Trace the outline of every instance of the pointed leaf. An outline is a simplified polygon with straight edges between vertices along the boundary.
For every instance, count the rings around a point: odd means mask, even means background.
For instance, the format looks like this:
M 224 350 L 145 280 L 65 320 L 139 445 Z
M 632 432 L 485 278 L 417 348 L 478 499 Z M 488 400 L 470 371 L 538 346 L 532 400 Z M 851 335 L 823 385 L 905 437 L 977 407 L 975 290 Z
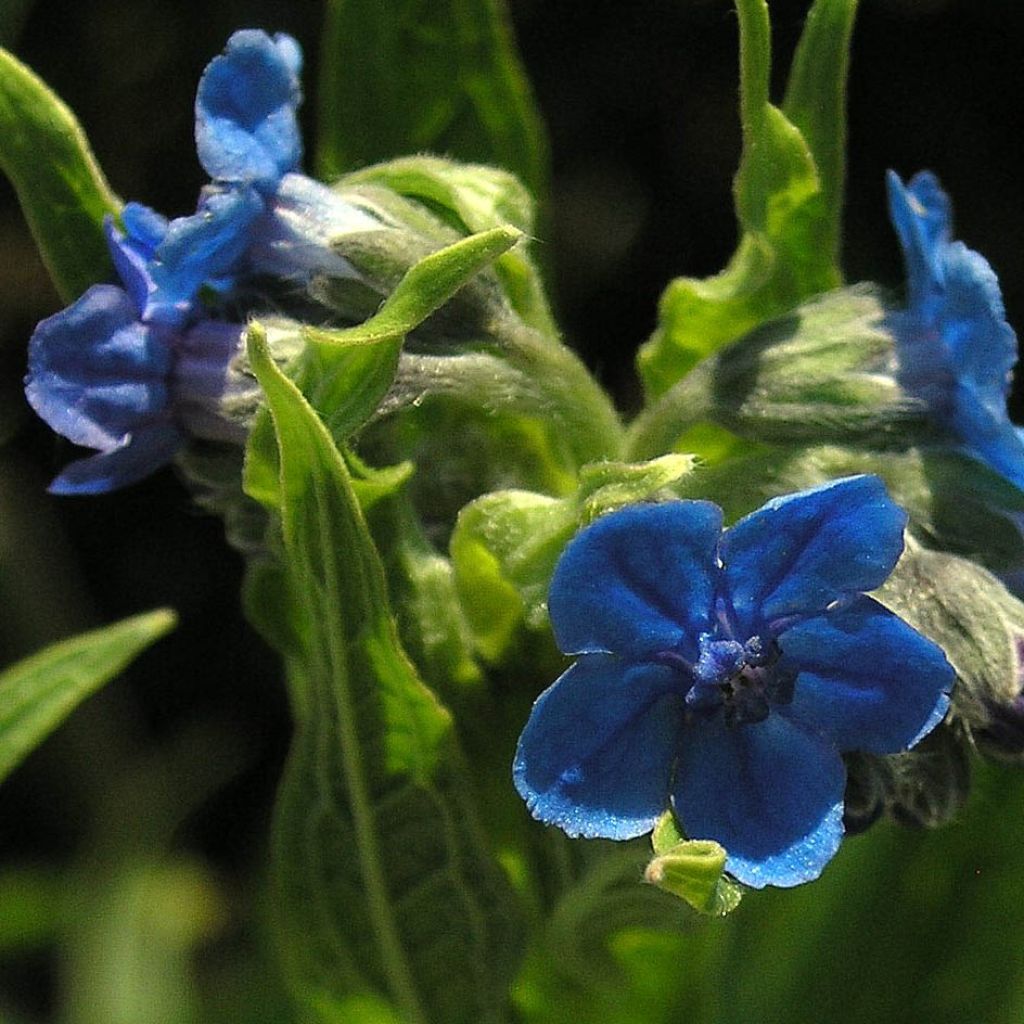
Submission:
M 12 181 L 41 254 L 59 294 L 68 303 L 111 272 L 111 263 L 102 229 L 105 215 L 118 216 L 121 204 L 108 185 L 72 112 L 33 72 L 6 51 L 0 50 L 0 167 Z
M 499 168 L 462 163 L 437 157 L 420 155 L 402 158 L 369 167 L 346 176 L 345 184 L 372 183 L 382 185 L 438 211 L 459 231 L 479 232 L 510 223 L 531 237 L 535 230 L 535 202 L 529 192 L 512 174 Z M 520 245 L 496 259 L 495 267 L 510 302 L 525 322 L 553 337 L 559 334 L 548 304 L 540 274 L 525 245 Z
M 172 629 L 176 620 L 172 611 L 161 609 L 54 644 L 6 669 L 0 676 L 0 781 L 4 778 L 38 745 L 63 722 L 79 703 L 102 687 L 147 647 Z
M 502 1021 L 509 965 L 518 948 L 516 921 L 500 873 L 484 842 L 460 765 L 450 716 L 419 678 L 400 645 L 389 608 L 381 565 L 352 489 L 345 463 L 320 419 L 270 359 L 262 331 L 252 329 L 249 338 L 250 361 L 267 397 L 280 450 L 280 509 L 286 569 L 295 584 L 291 592 L 311 626 L 304 646 L 288 660 L 297 713 L 296 736 L 278 798 L 273 835 L 275 914 L 286 967 L 297 994 L 314 993 L 339 1005 L 349 996 L 369 990 L 392 1002 L 411 1023 Z
M 791 122 L 800 130 L 810 149 L 819 173 L 828 226 L 829 253 L 838 266 L 845 171 L 846 120 L 845 111 L 850 45 L 858 0 L 818 0 L 810 10 L 793 62 L 782 109 Z

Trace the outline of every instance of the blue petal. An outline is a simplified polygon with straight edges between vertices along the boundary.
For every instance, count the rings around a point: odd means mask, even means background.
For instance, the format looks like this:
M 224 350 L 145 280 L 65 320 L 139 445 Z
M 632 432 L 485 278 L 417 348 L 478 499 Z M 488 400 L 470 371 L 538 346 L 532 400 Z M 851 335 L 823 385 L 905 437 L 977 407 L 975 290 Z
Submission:
M 982 400 L 997 408 L 1005 417 L 1005 400 L 1010 390 L 1012 370 L 1017 360 L 1017 345 L 1015 333 L 1005 319 L 1005 310 L 997 278 L 988 261 L 957 241 L 944 250 L 942 263 L 943 281 L 942 303 L 938 312 L 940 333 L 948 351 L 952 370 L 958 380 L 970 382 Z
M 356 278 L 360 275 L 349 262 L 336 251 L 333 242 L 346 235 L 384 229 L 385 225 L 365 211 L 347 201 L 331 189 L 301 174 L 291 173 L 284 176 L 269 205 L 268 213 L 258 224 L 249 255 L 255 270 L 281 279 L 306 281 L 314 275 Z
M 138 313 L 142 314 L 155 287 L 150 271 L 150 263 L 158 246 L 165 236 L 168 228 L 167 220 L 154 211 L 138 203 L 127 203 L 122 211 L 121 216 L 124 231 L 119 230 L 108 215 L 103 222 L 108 245 L 116 270 Z
M 967 453 L 985 463 L 1017 487 L 1024 490 L 1024 437 L 1008 418 L 1005 409 L 996 412 L 987 404 L 983 404 L 969 387 L 958 385 L 953 390 L 953 398 L 949 425 Z
M 949 243 L 951 230 L 951 203 L 933 173 L 925 171 L 917 174 L 906 187 L 892 170 L 886 172 L 890 217 L 901 242 L 908 276 L 908 294 L 912 304 L 924 303 L 941 277 L 941 259 L 944 248 Z
M 778 638 L 785 657 L 800 669 L 792 703 L 777 713 L 796 719 L 832 739 L 840 751 L 861 751 L 877 754 L 893 753 L 909 749 L 941 721 L 948 707 L 954 673 L 942 650 L 891 612 L 868 597 L 861 597 L 845 608 L 837 608 L 793 626 Z
M 683 714 L 681 696 L 673 690 L 676 680 L 670 669 L 652 665 L 629 666 L 613 656 L 592 655 L 578 661 L 538 698 L 521 736 L 513 764 L 513 780 L 535 819 L 557 825 L 571 836 L 625 840 L 648 832 L 668 805 L 669 780 Z
M 715 553 L 721 527 L 721 510 L 710 502 L 687 501 L 632 506 L 604 515 L 580 533 L 567 546 L 556 567 L 549 592 L 549 611 L 558 646 L 566 653 L 613 652 L 633 659 L 672 649 L 690 660 L 696 660 L 699 635 L 711 627 L 717 570 Z
M 209 191 L 203 196 L 196 214 L 173 220 L 149 267 L 154 287 L 143 313 L 144 319 L 176 327 L 182 325 L 193 313 L 197 293 L 208 280 L 223 278 L 239 271 L 243 257 L 251 239 L 251 228 L 264 210 L 263 201 L 253 189 L 238 188 L 225 191 Z
M 766 885 L 793 886 L 816 878 L 837 851 L 843 835 L 842 817 L 845 769 L 838 751 L 815 733 L 774 714 L 760 723 L 728 727 L 720 716 L 696 722 L 684 730 L 674 792 L 675 809 L 689 838 L 716 840 L 727 850 L 726 869 L 744 884 L 760 889 Z
M 902 552 L 906 514 L 890 499 L 881 481 L 875 476 L 858 476 L 836 481 L 796 494 L 773 499 L 726 531 L 719 549 L 740 632 L 750 637 L 787 616 L 816 614 L 839 597 L 875 588 L 887 578 Z
M 122 446 L 72 463 L 53 481 L 48 489 L 51 493 L 63 495 L 79 495 L 105 493 L 134 483 L 167 464 L 184 443 L 184 437 L 172 422 L 166 421 L 151 425 L 128 438 Z
M 272 39 L 262 31 L 247 30 L 234 33 L 229 40 L 224 54 L 211 61 L 200 80 L 196 102 L 196 140 L 200 162 L 215 181 L 253 184 L 271 189 L 285 173 L 298 167 L 303 150 L 295 111 L 302 99 L 298 77 L 301 66 L 301 52 L 296 41 L 280 33 Z
M 26 381 L 26 395 L 33 408 L 53 429 L 78 445 L 108 450 L 123 443 L 126 436 L 163 415 L 168 404 L 167 380 L 172 357 L 166 335 L 137 321 L 133 303 L 125 292 L 110 285 L 93 286 L 69 308 L 40 322 L 29 344 L 29 371 Z
M 899 360 L 899 381 L 907 391 L 927 402 L 937 425 L 952 434 L 967 450 L 1018 484 L 1024 475 L 1021 454 L 1014 442 L 1005 404 L 1017 355 L 1016 336 L 1007 322 L 997 277 L 985 259 L 959 242 L 950 242 L 950 203 L 932 174 L 919 174 L 906 189 L 891 171 L 889 178 L 890 210 L 904 250 L 908 273 L 908 308 L 890 318 Z

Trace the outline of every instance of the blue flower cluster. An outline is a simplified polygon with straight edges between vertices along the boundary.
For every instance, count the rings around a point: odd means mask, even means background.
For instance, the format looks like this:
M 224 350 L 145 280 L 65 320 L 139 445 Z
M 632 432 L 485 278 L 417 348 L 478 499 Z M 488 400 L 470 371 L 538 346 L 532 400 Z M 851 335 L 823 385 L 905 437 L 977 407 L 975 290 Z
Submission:
M 628 839 L 649 831 L 670 803 L 689 837 L 716 840 L 728 850 L 727 870 L 745 884 L 791 886 L 816 878 L 837 850 L 843 834 L 844 751 L 887 753 L 907 750 L 939 723 L 946 712 L 954 674 L 941 649 L 863 592 L 884 583 L 902 551 L 905 516 L 875 477 L 861 475 L 772 501 L 722 533 L 722 510 L 705 500 L 632 506 L 599 519 L 570 542 L 556 567 L 549 594 L 549 612 L 559 647 L 579 659 L 537 700 L 518 745 L 513 768 L 515 784 L 535 817 L 577 836 Z
M 262 274 L 304 283 L 314 272 L 353 277 L 356 273 L 330 246 L 331 239 L 347 232 L 379 229 L 380 222 L 298 171 L 303 149 L 296 114 L 300 101 L 301 50 L 291 37 L 250 30 L 234 33 L 223 54 L 212 61 L 201 78 L 196 101 L 196 136 L 199 159 L 213 181 L 201 194 L 196 214 L 169 221 L 144 205 L 127 203 L 119 225 L 107 222 L 107 242 L 122 286 L 96 285 L 68 308 L 40 323 L 30 342 L 26 393 L 32 406 L 51 427 L 76 444 L 96 449 L 98 454 L 72 463 L 52 482 L 51 491 L 64 494 L 105 492 L 134 482 L 168 462 L 191 435 L 241 441 L 240 427 L 209 414 L 241 350 L 245 325 L 230 319 L 231 298 L 243 283 Z
M 982 461 L 1018 487 L 1024 487 L 1024 437 L 1008 418 L 1006 403 L 1017 358 L 1016 336 L 1006 320 L 998 279 L 986 259 L 960 242 L 951 241 L 951 203 L 931 172 L 918 173 L 906 186 L 892 171 L 888 174 L 889 211 L 902 246 L 908 275 L 906 308 L 890 316 L 896 345 L 899 383 L 910 393 L 928 403 L 935 424 L 968 454 Z

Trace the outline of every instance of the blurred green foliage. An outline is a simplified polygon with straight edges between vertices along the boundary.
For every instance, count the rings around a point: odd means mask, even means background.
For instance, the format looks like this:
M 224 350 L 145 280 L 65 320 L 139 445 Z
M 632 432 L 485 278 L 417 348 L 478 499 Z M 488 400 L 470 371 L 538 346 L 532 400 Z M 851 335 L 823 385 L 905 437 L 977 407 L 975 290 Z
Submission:
M 87 1024 L 307 1024 L 288 1008 L 267 947 L 262 832 L 282 756 L 284 708 L 257 673 L 270 656 L 249 633 L 228 644 L 222 620 L 233 603 L 239 567 L 216 558 L 217 528 L 196 520 L 180 492 L 165 481 L 114 502 L 57 511 L 44 552 L 24 541 L 30 531 L 4 514 L 4 596 L 35 588 L 46 600 L 3 611 L 12 649 L 42 641 L 58 619 L 110 621 L 128 613 L 110 593 L 125 584 L 138 608 L 155 589 L 161 603 L 182 604 L 194 650 L 165 656 L 168 686 L 152 660 L 91 710 L 89 705 L 13 777 L 0 812 L 5 868 L 0 875 L 0 1021 Z M 759 1021 L 1017 1024 L 1024 1016 L 1024 968 L 1016 910 L 1024 893 L 1024 784 L 1015 768 L 980 770 L 968 809 L 944 832 L 914 833 L 885 823 L 850 841 L 820 881 L 801 890 L 758 894 L 725 921 L 705 921 L 638 882 L 648 851 L 626 850 L 613 878 L 596 879 L 592 908 L 586 885 L 553 901 L 558 924 L 533 945 L 514 990 L 519 1016 L 537 1024 L 748 1024 Z M 610 380 L 621 377 L 667 277 L 716 271 L 731 244 L 726 184 L 740 135 L 734 124 L 734 23 L 721 3 L 570 6 L 562 10 L 524 2 L 513 6 L 554 132 L 554 258 L 561 304 Z M 1015 167 L 1004 140 L 1020 95 L 986 77 L 996 65 L 1019 68 L 1019 8 L 1008 4 L 890 2 L 870 10 L 873 47 L 859 51 L 848 266 L 874 266 L 882 240 L 880 168 L 885 161 L 909 168 L 941 158 L 968 184 L 982 152 L 991 178 L 982 189 L 956 187 L 963 221 L 995 235 L 996 265 L 1020 267 Z M 337 171 L 422 146 L 473 159 L 498 159 L 542 190 L 545 146 L 497 4 L 402 7 L 404 17 L 389 23 L 383 3 L 367 6 L 377 33 L 362 33 L 344 22 L 360 5 L 334 2 L 320 64 L 321 165 Z M 17 50 L 20 30 L 36 54 L 45 35 L 53 73 L 73 83 L 118 190 L 143 199 L 191 202 L 199 174 L 182 155 L 195 75 L 233 27 L 252 22 L 296 31 L 313 54 L 320 23 L 319 5 L 225 4 L 195 19 L 196 4 L 102 2 L 69 4 L 7 0 L 0 8 L 0 42 Z M 17 395 L 25 333 L 54 303 L 25 239 L 4 224 L 5 397 Z M 55 463 L 50 440 L 30 428 L 12 458 L 37 463 L 34 475 L 3 467 L 3 504 L 28 508 Z M 830 210 L 821 242 L 827 280 L 836 265 L 837 175 L 834 151 L 811 144 Z M 400 1018 L 378 998 L 365 994 L 339 1008 L 326 998 L 315 1009 L 321 1019 L 349 1024 L 394 1024 Z M 782 108 L 813 139 L 813 89 L 798 74 Z M 389 136 L 351 96 L 389 103 L 408 120 Z M 776 34 L 791 42 L 807 4 L 775 1 Z M 454 57 L 437 33 L 450 11 L 464 15 L 466 49 Z M 566 881 L 591 879 L 585 850 L 563 857 Z M 96 610 L 81 610 L 80 572 L 61 531 L 75 541 Z M 989 53 L 985 68 L 943 49 L 947 36 L 968 54 Z M 414 77 L 391 74 L 388 53 L 417 64 Z M 645 163 L 671 184 L 645 194 Z M 214 724 L 205 732 L 181 728 L 212 707 Z M 215 666 L 197 687 L 188 679 L 199 659 Z M 214 795 L 249 772 L 249 782 L 218 804 Z M 1007 298 L 1012 311 L 1024 276 L 1009 274 Z M 642 141 L 628 127 L 647 116 L 652 136 Z M 0 414 L 5 429 L 14 430 L 13 396 Z M 766 95 L 768 69 L 763 56 L 755 74 Z M 700 33 L 713 40 L 711 54 L 696 51 Z M 166 117 L 146 118 L 144 114 L 166 102 Z M 220 682 L 223 706 L 206 703 Z M 951 125 L 963 143 L 948 152 Z M 63 594 L 46 588 L 63 573 Z M 223 844 L 234 831 L 241 853 Z M 341 73 L 357 92 L 340 91 Z

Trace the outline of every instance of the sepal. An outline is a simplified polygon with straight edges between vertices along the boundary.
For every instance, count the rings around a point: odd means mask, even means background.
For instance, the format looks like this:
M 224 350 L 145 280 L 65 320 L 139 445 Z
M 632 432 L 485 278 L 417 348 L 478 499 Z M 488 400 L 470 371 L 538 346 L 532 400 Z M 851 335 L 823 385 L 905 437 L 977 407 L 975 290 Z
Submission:
M 651 836 L 654 855 L 644 870 L 644 880 L 666 892 L 685 900 L 695 911 L 708 916 L 723 917 L 737 908 L 743 896 L 743 887 L 724 876 L 727 853 L 721 845 L 711 840 L 686 840 L 680 832 L 671 811 L 666 811 L 654 829 Z
M 692 424 L 708 420 L 751 440 L 789 443 L 828 442 L 890 447 L 925 441 L 930 437 L 927 405 L 904 392 L 895 376 L 895 344 L 884 323 L 889 310 L 881 294 L 871 285 L 861 285 L 824 294 L 750 333 L 720 353 L 705 361 L 638 418 L 632 429 L 631 451 L 639 457 L 673 449 L 681 436 Z

